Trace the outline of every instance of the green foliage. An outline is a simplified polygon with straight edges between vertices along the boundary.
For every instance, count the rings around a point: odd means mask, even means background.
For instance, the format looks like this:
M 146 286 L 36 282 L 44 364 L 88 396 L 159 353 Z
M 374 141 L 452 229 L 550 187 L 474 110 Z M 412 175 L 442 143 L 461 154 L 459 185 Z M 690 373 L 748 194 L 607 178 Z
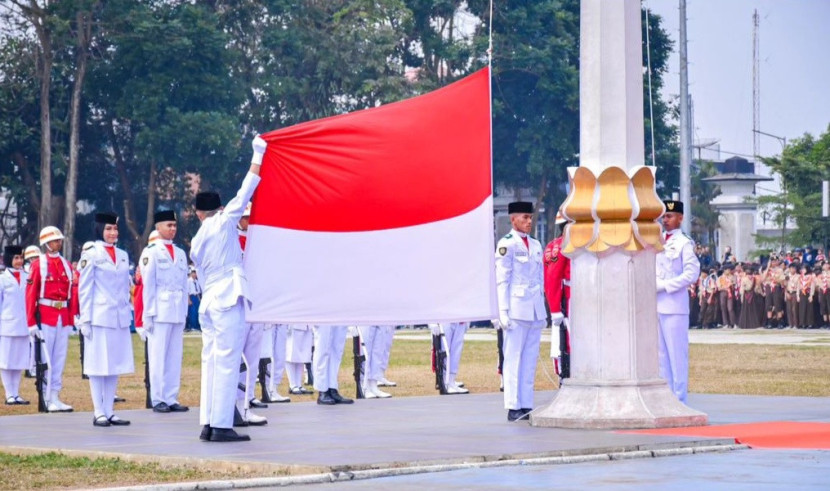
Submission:
M 187 210 L 194 190 L 212 188 L 227 198 L 234 193 L 247 167 L 252 135 L 318 118 L 371 107 L 416 95 L 459 79 L 487 64 L 489 2 L 480 0 L 216 0 L 208 2 L 141 0 L 80 0 L 76 2 L 51 2 L 45 19 L 54 39 L 51 95 L 55 194 L 60 200 L 68 145 L 68 106 L 75 60 L 74 36 L 78 11 L 90 12 L 95 20 L 83 97 L 78 199 L 98 209 L 112 209 L 124 218 L 121 241 L 135 252 L 143 246 L 149 213 L 160 206 Z M 494 169 L 496 181 L 510 187 L 534 188 L 553 214 L 565 195 L 566 167 L 578 164 L 578 88 L 579 2 L 575 0 L 513 1 L 496 3 L 493 42 Z M 11 191 L 31 227 L 38 220 L 39 94 L 35 83 L 38 44 L 31 31 L 23 28 L 0 34 L 0 164 L 3 170 L 0 184 Z M 657 98 L 655 119 L 659 175 L 669 175 L 675 152 L 671 110 Z M 654 16 L 650 30 L 655 93 L 660 90 L 671 42 Z M 80 214 L 77 243 L 89 239 L 88 215 Z M 187 223 L 179 232 L 184 240 L 195 231 L 195 223 Z M 25 26 L 24 22 L 7 12 L 11 24 Z
M 693 197 L 692 208 L 693 221 L 692 226 L 692 233 L 701 245 L 714 245 L 714 233 L 719 227 L 719 212 L 708 203 L 720 194 L 719 187 L 702 179 L 716 175 L 717 171 L 713 162 L 709 161 L 698 161 L 698 171 L 692 173 L 691 193 Z
M 763 159 L 764 163 L 776 174 L 780 176 L 783 191 L 777 195 L 763 196 L 758 199 L 759 204 L 764 206 L 774 224 L 782 229 L 782 237 L 766 239 L 761 237 L 756 237 L 763 245 L 777 249 L 783 249 L 787 243 L 796 246 L 825 244 L 830 234 L 830 222 L 821 217 L 821 181 L 830 179 L 830 127 L 817 138 L 808 134 L 789 143 L 780 156 Z M 797 228 L 787 229 L 787 223 L 794 220 Z

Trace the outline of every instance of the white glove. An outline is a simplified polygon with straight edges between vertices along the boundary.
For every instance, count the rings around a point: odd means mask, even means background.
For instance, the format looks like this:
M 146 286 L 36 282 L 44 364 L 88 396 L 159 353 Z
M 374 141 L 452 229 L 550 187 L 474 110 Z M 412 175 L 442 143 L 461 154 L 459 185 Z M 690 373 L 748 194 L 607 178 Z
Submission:
M 437 324 L 428 324 L 430 330 L 433 336 L 437 336 L 440 335 L 440 329 L 439 324 L 435 323 Z
M 36 326 L 29 326 L 28 328 L 28 332 L 32 339 L 36 338 L 43 339 L 43 335 L 41 330 L 35 325 Z
M 154 326 L 154 321 L 152 317 L 149 317 L 144 319 L 143 326 L 143 330 L 148 334 L 153 332 Z
M 499 323 L 503 329 L 507 330 L 511 328 L 510 324 L 510 320 L 508 315 L 508 311 L 500 311 L 499 319 Z
M 143 327 L 135 327 L 136 333 L 137 333 L 142 341 L 146 341 L 147 339 L 147 332 L 145 328 Z
M 86 338 L 91 340 L 92 336 L 92 330 L 90 324 L 80 324 L 82 325 L 78 326 L 81 334 L 86 337 Z
M 551 319 L 552 325 L 557 326 L 557 327 L 561 325 L 564 320 L 564 315 L 560 312 L 554 312 L 556 313 L 551 313 Z
M 656 292 L 658 293 L 666 291 L 666 287 L 665 282 L 663 279 L 657 278 L 656 281 Z
M 253 155 L 252 158 L 251 163 L 257 165 L 261 165 L 264 154 L 267 147 L 267 143 L 258 135 L 252 140 Z

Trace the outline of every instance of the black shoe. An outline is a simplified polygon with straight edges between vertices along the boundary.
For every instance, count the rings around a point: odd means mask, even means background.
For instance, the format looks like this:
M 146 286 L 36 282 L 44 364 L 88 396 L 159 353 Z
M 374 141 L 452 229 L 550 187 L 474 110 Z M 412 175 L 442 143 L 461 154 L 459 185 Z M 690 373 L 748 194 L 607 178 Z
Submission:
M 208 425 L 204 425 L 199 437 L 201 441 L 209 441 L 212 434 L 212 430 L 210 426 Z
M 114 398 L 114 402 L 117 403 L 127 402 L 126 401 L 126 399 L 118 396 L 115 396 Z
M 179 403 L 175 403 L 173 404 L 168 406 L 171 412 L 185 412 L 189 411 L 189 407 L 181 405 Z
M 529 414 L 534 410 L 531 408 L 521 408 L 521 411 L 530 417 L 529 416 Z
M 328 393 L 334 401 L 338 404 L 353 404 L 354 400 L 344 397 L 340 395 L 337 389 L 329 389 Z
M 208 441 L 215 442 L 227 442 L 250 441 L 250 437 L 247 435 L 241 435 L 236 433 L 233 429 L 217 428 L 211 428 L 209 439 Z
M 329 391 L 321 391 L 318 396 L 317 403 L 319 405 L 334 405 L 338 402 L 330 395 Z
M 234 413 L 233 426 L 236 427 L 246 427 L 249 425 L 247 421 L 244 420 L 236 407 L 234 409 Z
M 268 408 L 268 405 L 263 403 L 259 400 L 255 398 L 250 401 L 249 402 L 249 406 L 253 408 L 259 408 L 261 409 Z
M 167 413 L 171 412 L 171 408 L 166 403 L 162 402 L 160 402 L 153 407 L 153 412 L 160 413 Z
M 114 426 L 126 426 L 131 424 L 129 420 L 127 420 L 121 419 L 117 416 L 114 415 L 109 418 L 109 423 Z
M 107 427 L 112 426 L 110 422 L 104 415 L 94 418 L 93 423 L 94 426 L 101 427 Z
M 510 409 L 512 410 L 508 410 L 508 414 L 507 417 L 508 421 L 513 422 L 520 420 L 529 419 L 529 413 L 525 413 L 523 409 L 514 409 L 516 410 Z

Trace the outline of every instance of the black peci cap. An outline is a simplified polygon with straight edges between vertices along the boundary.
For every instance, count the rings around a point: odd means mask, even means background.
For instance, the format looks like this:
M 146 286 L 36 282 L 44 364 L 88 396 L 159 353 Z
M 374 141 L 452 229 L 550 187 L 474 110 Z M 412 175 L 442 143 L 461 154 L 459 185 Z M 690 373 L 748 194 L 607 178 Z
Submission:
M 515 202 L 508 203 L 508 214 L 519 213 L 533 213 L 533 204 L 530 202 L 520 201 Z

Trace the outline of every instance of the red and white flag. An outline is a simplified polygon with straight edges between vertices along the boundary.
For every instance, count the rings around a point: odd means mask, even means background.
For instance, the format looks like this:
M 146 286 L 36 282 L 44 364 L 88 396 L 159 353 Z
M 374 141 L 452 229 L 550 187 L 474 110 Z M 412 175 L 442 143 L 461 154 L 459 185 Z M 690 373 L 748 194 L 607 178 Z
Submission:
M 251 322 L 369 325 L 418 323 L 489 319 L 497 317 L 494 271 L 494 237 L 491 171 L 491 124 L 489 70 L 485 69 L 426 95 L 370 109 L 300 124 L 261 135 L 268 144 L 261 170 L 262 180 L 254 196 L 245 259 L 252 308 L 246 319 Z

